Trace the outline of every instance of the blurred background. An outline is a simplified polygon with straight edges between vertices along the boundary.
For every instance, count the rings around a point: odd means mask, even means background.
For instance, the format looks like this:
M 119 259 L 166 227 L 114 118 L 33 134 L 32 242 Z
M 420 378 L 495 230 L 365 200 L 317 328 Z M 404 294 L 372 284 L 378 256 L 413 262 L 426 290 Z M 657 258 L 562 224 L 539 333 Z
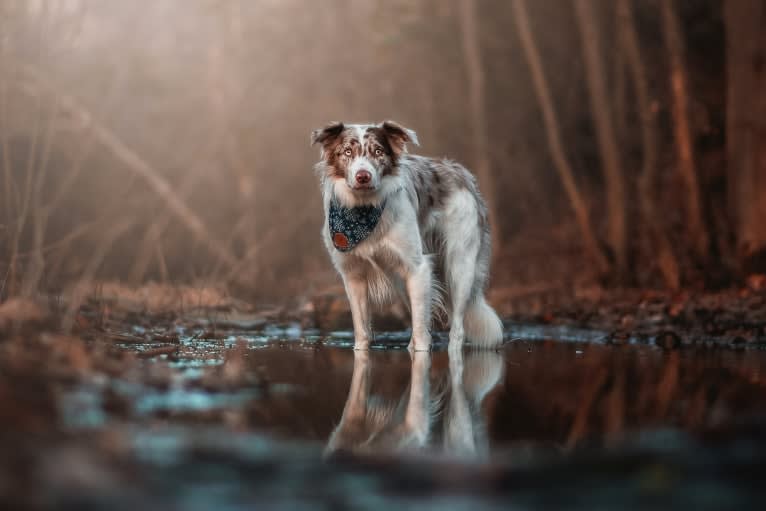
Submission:
M 333 120 L 369 122 L 393 119 L 417 131 L 422 145 L 412 152 L 460 160 L 475 172 L 490 203 L 496 239 L 492 288 L 498 290 L 570 289 L 591 285 L 671 289 L 732 287 L 750 274 L 766 271 L 766 2 L 759 0 L 415 0 L 145 0 L 129 2 L 86 0 L 0 0 L 0 297 L 60 291 L 81 280 L 107 279 L 136 285 L 151 281 L 178 284 L 215 283 L 251 301 L 289 301 L 339 284 L 319 239 L 323 218 L 317 179 L 312 169 L 319 152 L 308 145 L 311 130 Z

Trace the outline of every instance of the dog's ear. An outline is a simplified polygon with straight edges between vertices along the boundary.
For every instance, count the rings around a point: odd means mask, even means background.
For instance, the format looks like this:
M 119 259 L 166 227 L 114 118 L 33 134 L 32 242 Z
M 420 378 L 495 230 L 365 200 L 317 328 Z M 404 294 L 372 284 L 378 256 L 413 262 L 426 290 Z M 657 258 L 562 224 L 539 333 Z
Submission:
M 407 143 L 413 143 L 419 146 L 419 142 L 416 133 L 412 130 L 392 121 L 384 121 L 381 126 L 389 142 L 389 143 L 396 153 L 400 153 L 404 151 Z
M 344 124 L 341 122 L 333 122 L 322 128 L 314 130 L 311 135 L 311 146 L 319 143 L 325 146 L 337 138 L 344 130 Z

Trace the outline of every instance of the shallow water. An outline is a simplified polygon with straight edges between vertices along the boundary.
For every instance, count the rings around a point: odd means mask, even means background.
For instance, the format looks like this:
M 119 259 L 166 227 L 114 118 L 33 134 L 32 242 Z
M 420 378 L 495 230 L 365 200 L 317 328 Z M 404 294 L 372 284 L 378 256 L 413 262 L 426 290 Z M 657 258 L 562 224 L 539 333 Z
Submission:
M 446 426 L 474 432 L 475 448 L 490 455 L 518 445 L 541 445 L 557 449 L 571 447 L 583 441 L 602 443 L 619 439 L 622 434 L 644 429 L 674 427 L 694 432 L 766 409 L 766 351 L 705 348 L 667 350 L 648 345 L 615 346 L 598 342 L 581 342 L 586 334 L 570 333 L 567 341 L 533 340 L 535 328 L 513 330 L 513 338 L 497 351 L 467 351 L 462 356 L 449 358 L 442 340 L 429 355 L 406 352 L 406 332 L 380 336 L 369 352 L 354 352 L 351 334 L 288 336 L 274 326 L 270 335 L 233 335 L 211 341 L 182 336 L 172 353 L 161 352 L 168 343 L 122 344 L 124 350 L 148 355 L 139 372 L 122 379 L 92 382 L 72 390 L 63 402 L 66 427 L 100 427 L 112 421 L 142 425 L 160 420 L 166 425 L 211 424 L 270 435 L 283 439 L 325 444 L 342 418 L 347 401 L 350 415 L 366 413 L 364 422 L 356 418 L 357 443 L 366 443 L 380 431 L 396 427 L 396 421 L 418 422 L 419 439 L 406 450 L 449 454 L 450 446 L 442 437 Z M 458 417 L 453 417 L 456 407 L 466 408 Z M 410 396 L 414 378 L 417 392 Z M 401 414 L 408 404 L 409 415 Z
M 408 353 L 406 332 L 379 336 L 369 352 L 354 352 L 348 331 L 325 336 L 291 326 L 271 326 L 258 335 L 232 332 L 219 339 L 202 339 L 182 331 L 177 343 L 125 343 L 119 347 L 142 358 L 136 368 L 117 378 L 96 377 L 67 390 L 60 401 L 61 428 L 78 438 L 120 437 L 121 453 L 141 476 L 129 484 L 119 474 L 116 494 L 124 506 L 190 509 L 243 509 L 256 502 L 272 508 L 336 508 L 336 501 L 353 508 L 386 509 L 396 502 L 444 507 L 448 495 L 448 508 L 495 509 L 510 490 L 524 510 L 540 497 L 541 484 L 575 494 L 578 478 L 587 476 L 586 487 L 597 480 L 628 494 L 656 484 L 675 498 L 697 495 L 695 480 L 710 474 L 697 474 L 697 455 L 709 447 L 710 435 L 758 416 L 766 410 L 766 351 L 706 347 L 662 349 L 651 343 L 609 344 L 599 333 L 563 329 L 559 340 L 542 340 L 540 327 L 512 326 L 507 343 L 498 351 L 471 352 L 452 357 L 445 351 L 445 336 L 439 335 L 433 353 Z M 761 485 L 743 488 L 741 478 L 734 489 L 725 479 L 717 490 L 731 501 L 749 502 Z M 763 465 L 762 444 L 746 447 L 758 456 L 743 463 Z M 588 492 L 580 507 L 589 509 L 598 504 Z M 727 460 L 728 450 L 710 455 Z M 591 455 L 607 457 L 594 463 Z

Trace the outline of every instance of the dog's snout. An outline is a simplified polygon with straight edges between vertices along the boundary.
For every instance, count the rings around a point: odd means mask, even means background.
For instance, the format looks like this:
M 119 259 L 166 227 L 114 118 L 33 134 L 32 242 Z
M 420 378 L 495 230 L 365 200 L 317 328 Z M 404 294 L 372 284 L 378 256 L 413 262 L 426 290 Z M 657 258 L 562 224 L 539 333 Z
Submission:
M 356 174 L 355 178 L 358 184 L 363 184 L 361 185 L 369 184 L 372 179 L 372 173 L 367 170 L 359 170 Z

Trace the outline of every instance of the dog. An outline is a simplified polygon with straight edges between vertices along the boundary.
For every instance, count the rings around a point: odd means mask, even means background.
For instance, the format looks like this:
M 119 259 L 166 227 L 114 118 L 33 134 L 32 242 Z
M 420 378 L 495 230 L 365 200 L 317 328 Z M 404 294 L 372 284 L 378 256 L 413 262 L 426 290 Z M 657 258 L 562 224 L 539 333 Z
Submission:
M 408 388 L 396 402 L 371 393 L 371 356 L 369 351 L 355 351 L 353 371 L 348 395 L 340 421 L 329 437 L 323 453 L 328 458 L 345 453 L 356 455 L 388 455 L 402 453 L 417 453 L 432 451 L 461 459 L 486 460 L 489 453 L 489 439 L 486 419 L 482 413 L 484 398 L 503 380 L 504 364 L 501 354 L 490 351 L 475 351 L 468 354 L 464 360 L 462 352 L 450 354 L 448 375 L 437 377 L 436 385 L 431 384 L 431 354 L 422 352 L 412 352 L 411 374 Z
M 376 124 L 348 124 L 335 122 L 312 132 L 311 143 L 321 145 L 321 158 L 314 168 L 320 178 L 325 216 L 322 237 L 335 267 L 342 277 L 351 308 L 356 350 L 367 350 L 372 339 L 370 304 L 388 304 L 398 296 L 408 303 L 412 321 L 412 332 L 408 350 L 427 351 L 431 348 L 430 326 L 436 302 L 446 311 L 449 322 L 449 351 L 461 350 L 467 338 L 473 346 L 494 347 L 502 343 L 502 325 L 496 313 L 486 302 L 484 295 L 489 273 L 491 251 L 487 209 L 474 177 L 465 167 L 451 160 L 430 158 L 407 153 L 407 144 L 419 144 L 415 132 L 392 120 Z

